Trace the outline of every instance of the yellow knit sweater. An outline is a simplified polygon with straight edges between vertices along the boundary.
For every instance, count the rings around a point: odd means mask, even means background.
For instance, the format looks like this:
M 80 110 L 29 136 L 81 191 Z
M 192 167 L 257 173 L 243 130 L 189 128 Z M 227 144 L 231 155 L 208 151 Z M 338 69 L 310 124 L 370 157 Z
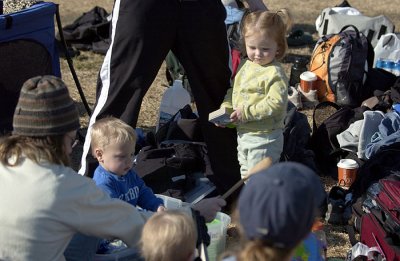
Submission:
M 242 108 L 242 113 L 243 121 L 237 125 L 237 131 L 240 133 L 254 132 L 259 133 L 267 133 L 277 129 L 282 129 L 284 125 L 284 120 L 286 113 L 288 98 L 288 80 L 281 65 L 277 62 L 273 62 L 267 65 L 262 66 L 247 60 L 237 73 L 233 88 L 229 89 L 220 107 L 233 108 Z

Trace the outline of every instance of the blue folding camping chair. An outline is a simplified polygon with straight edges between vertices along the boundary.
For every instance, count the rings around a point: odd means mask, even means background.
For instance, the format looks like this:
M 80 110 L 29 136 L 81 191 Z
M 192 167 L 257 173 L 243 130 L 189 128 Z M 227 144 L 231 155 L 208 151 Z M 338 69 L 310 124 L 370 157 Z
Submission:
M 58 5 L 51 2 L 39 2 L 27 8 L 14 13 L 0 15 L 0 135 L 8 133 L 12 130 L 12 119 L 22 85 L 29 78 L 39 75 L 53 75 L 61 77 L 59 55 L 56 43 L 54 17 L 56 16 L 61 39 L 62 47 L 66 49 L 65 41 L 64 41 L 61 28 L 61 22 L 58 10 Z M 72 64 L 71 58 L 66 51 L 67 60 L 72 73 L 83 103 L 90 116 L 90 109 L 87 103 Z

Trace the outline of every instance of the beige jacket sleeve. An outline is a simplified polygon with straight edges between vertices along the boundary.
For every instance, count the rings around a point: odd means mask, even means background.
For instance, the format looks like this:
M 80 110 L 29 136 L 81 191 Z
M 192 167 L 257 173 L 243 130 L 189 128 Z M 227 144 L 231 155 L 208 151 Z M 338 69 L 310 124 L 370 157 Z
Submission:
M 74 182 L 68 182 L 63 186 L 75 186 L 68 191 L 76 191 L 71 197 L 80 197 L 72 200 L 70 204 L 71 214 L 69 219 L 73 226 L 80 232 L 84 234 L 95 236 L 102 238 L 117 238 L 121 240 L 131 247 L 135 245 L 140 241 L 142 229 L 147 219 L 154 213 L 150 211 L 142 211 L 131 205 L 119 199 L 110 198 L 108 194 L 98 188 L 92 180 L 76 174 L 70 174 L 75 176 L 79 180 L 73 185 Z M 190 206 L 186 206 L 181 209 L 191 215 Z
M 140 239 L 142 228 L 147 219 L 154 213 L 152 212 L 143 212 L 122 200 L 110 198 L 107 194 L 97 187 L 93 181 L 87 178 L 77 175 L 75 181 L 64 184 L 66 186 L 72 186 L 69 191 L 73 192 L 66 200 L 65 204 L 69 204 L 69 211 L 64 214 L 68 223 L 81 233 L 88 235 L 96 236 L 102 238 L 118 238 L 125 242 L 128 246 L 135 246 Z

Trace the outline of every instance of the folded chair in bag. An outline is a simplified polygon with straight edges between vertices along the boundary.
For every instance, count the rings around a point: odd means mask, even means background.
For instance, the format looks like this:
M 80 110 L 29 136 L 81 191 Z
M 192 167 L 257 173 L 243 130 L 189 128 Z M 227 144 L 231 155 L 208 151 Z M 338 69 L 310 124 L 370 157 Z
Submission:
M 15 108 L 19 97 L 19 93 L 23 83 L 28 79 L 38 75 L 52 75 L 61 77 L 58 51 L 55 45 L 54 36 L 54 17 L 57 8 L 55 3 L 43 2 L 34 5 L 26 9 L 10 14 L 0 15 L 0 119 L 0 134 L 12 131 L 12 120 Z
M 12 131 L 12 120 L 14 112 L 19 96 L 20 89 L 25 81 L 35 76 L 42 75 L 54 75 L 61 78 L 59 55 L 55 39 L 55 30 L 54 17 L 56 17 L 58 27 L 61 28 L 61 21 L 57 4 L 50 2 L 39 2 L 27 8 L 13 13 L 0 15 L 0 119 L 0 135 L 8 133 Z M 82 101 L 89 115 L 91 112 L 86 100 L 74 69 L 70 55 L 66 52 L 67 61 Z M 62 47 L 66 48 L 63 35 L 61 33 Z

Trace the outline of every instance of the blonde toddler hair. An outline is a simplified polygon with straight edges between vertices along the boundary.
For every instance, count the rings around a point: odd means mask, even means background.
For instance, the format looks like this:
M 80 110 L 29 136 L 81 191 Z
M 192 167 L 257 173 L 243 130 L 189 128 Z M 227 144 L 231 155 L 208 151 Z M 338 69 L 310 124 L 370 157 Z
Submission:
M 193 255 L 196 246 L 197 234 L 196 227 L 192 217 L 181 211 L 177 210 L 168 210 L 156 213 L 145 223 L 142 234 L 141 241 L 141 246 L 142 254 L 146 261 L 186 261 Z
M 292 20 L 291 15 L 287 9 L 282 9 L 276 12 L 270 11 L 257 11 L 246 14 L 243 18 L 242 21 L 241 31 L 243 40 L 247 36 L 252 34 L 255 32 L 260 32 L 268 35 L 276 41 L 278 46 L 278 52 L 276 56 L 276 60 L 281 60 L 285 55 L 287 51 L 288 47 L 286 37 L 287 34 L 291 28 Z
M 96 121 L 92 126 L 91 133 L 91 142 L 92 152 L 94 155 L 94 151 L 97 147 L 103 149 L 110 144 L 123 143 L 131 142 L 134 147 L 136 143 L 136 133 L 134 129 L 130 126 L 121 120 L 114 117 L 106 117 Z

